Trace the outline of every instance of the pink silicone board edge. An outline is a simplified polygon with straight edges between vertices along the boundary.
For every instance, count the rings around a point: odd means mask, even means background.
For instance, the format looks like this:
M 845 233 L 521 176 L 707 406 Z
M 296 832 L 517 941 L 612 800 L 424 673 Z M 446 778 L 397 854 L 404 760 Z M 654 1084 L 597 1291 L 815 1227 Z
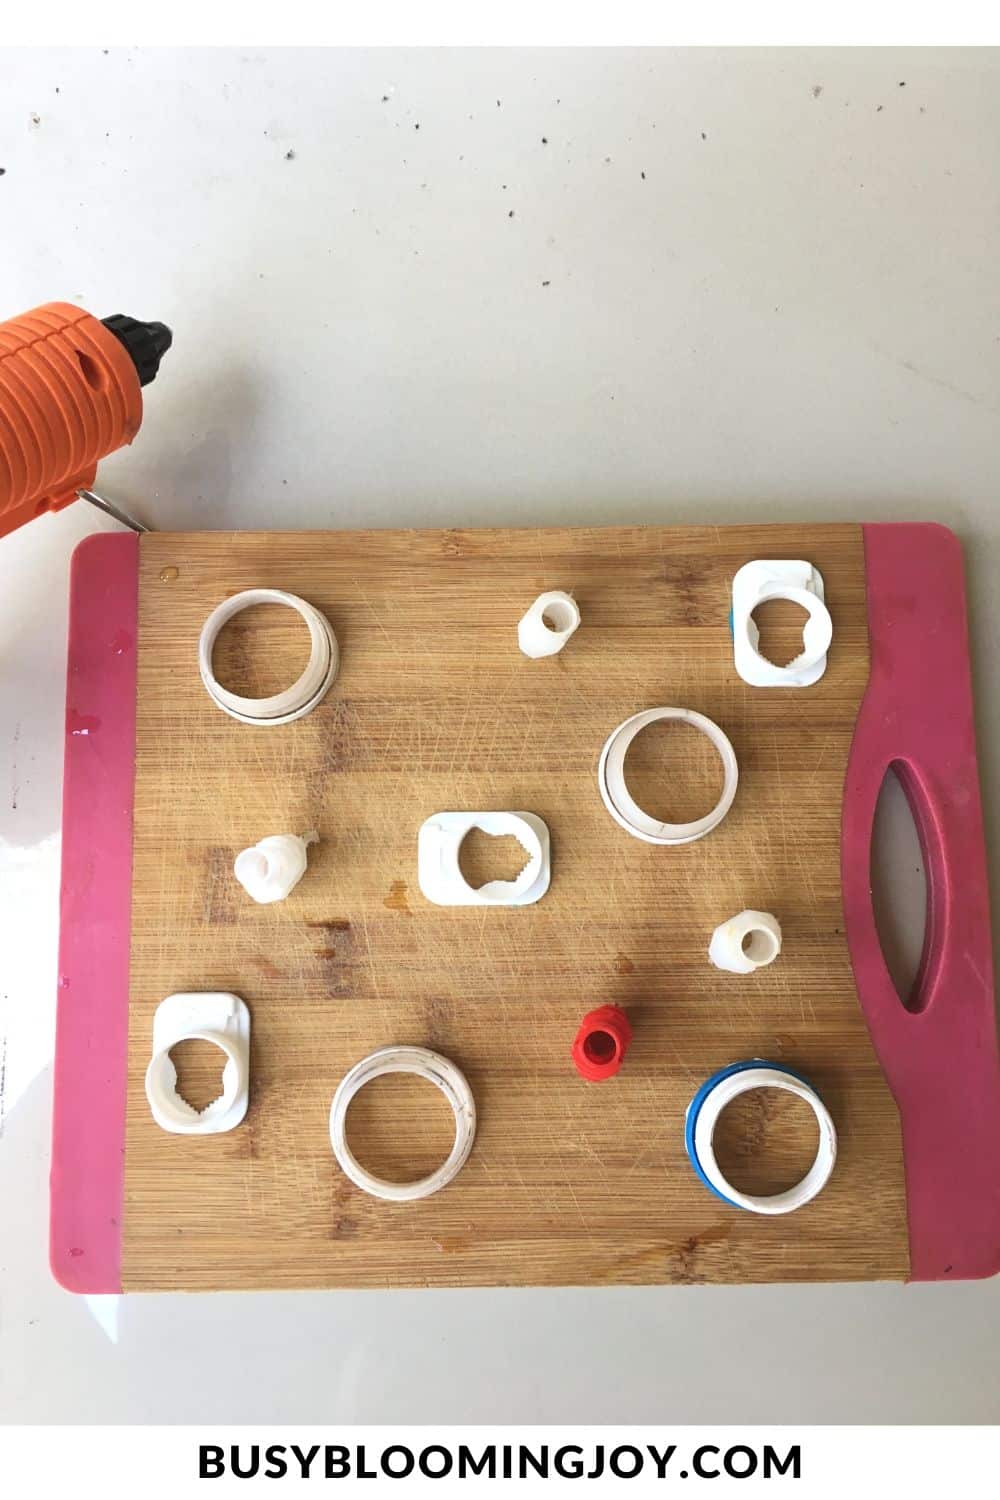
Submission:
M 842 818 L 842 876 L 846 931 L 859 997 L 878 1058 L 900 1111 L 912 1280 L 982 1278 L 1000 1270 L 1000 1055 L 997 1039 L 988 885 L 977 765 L 963 567 L 959 542 L 952 532 L 935 524 L 864 525 L 871 670 L 848 762 Z M 910 1009 L 904 1008 L 884 962 L 872 909 L 870 872 L 872 820 L 885 773 L 892 766 L 908 796 L 924 852 L 928 905 L 923 956 Z
M 123 1190 L 135 741 L 138 536 L 100 533 L 79 543 L 71 561 L 63 798 L 59 970 L 54 1079 L 53 1140 L 50 1191 L 50 1262 L 54 1276 L 66 1289 L 79 1293 L 108 1293 L 121 1291 L 121 1231 Z

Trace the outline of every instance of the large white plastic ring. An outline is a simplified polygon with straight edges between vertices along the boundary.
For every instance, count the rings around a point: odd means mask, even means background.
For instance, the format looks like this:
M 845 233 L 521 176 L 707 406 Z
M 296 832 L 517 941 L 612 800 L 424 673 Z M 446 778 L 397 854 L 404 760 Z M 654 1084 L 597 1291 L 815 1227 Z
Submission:
M 344 1172 L 358 1188 L 380 1199 L 402 1202 L 424 1198 L 442 1189 L 455 1177 L 467 1160 L 474 1141 L 476 1125 L 475 1103 L 468 1082 L 455 1064 L 431 1050 L 415 1046 L 387 1046 L 377 1050 L 353 1066 L 342 1080 L 333 1098 L 330 1117 L 330 1138 L 335 1157 Z M 374 1079 L 389 1073 L 410 1073 L 434 1083 L 447 1098 L 455 1118 L 455 1141 L 447 1160 L 430 1175 L 410 1183 L 396 1183 L 377 1178 L 360 1165 L 349 1148 L 346 1138 L 346 1118 L 350 1103 L 359 1090 Z
M 260 588 L 243 591 L 222 602 L 209 616 L 202 629 L 199 641 L 199 670 L 206 689 L 215 703 L 235 719 L 251 725 L 280 725 L 289 723 L 310 713 L 325 696 L 336 677 L 339 667 L 339 647 L 330 623 L 320 611 L 303 599 L 279 589 Z M 254 605 L 268 603 L 281 604 L 298 611 L 308 627 L 311 645 L 309 662 L 299 679 L 289 688 L 268 698 L 246 698 L 226 690 L 215 678 L 212 663 L 214 645 L 223 626 L 236 614 Z
M 713 830 L 722 820 L 732 805 L 738 785 L 738 766 L 732 745 L 725 733 L 709 718 L 692 710 L 673 707 L 660 707 L 639 712 L 620 724 L 609 737 L 602 750 L 598 770 L 598 780 L 601 797 L 611 816 L 633 836 L 647 842 L 662 845 L 680 845 L 700 839 Z M 715 807 L 701 819 L 683 824 L 663 823 L 651 817 L 638 806 L 628 791 L 624 775 L 625 756 L 633 740 L 648 725 L 661 719 L 674 719 L 692 725 L 708 737 L 718 753 L 723 766 L 724 780 L 722 793 Z
M 815 1198 L 829 1180 L 836 1161 L 837 1137 L 832 1117 L 820 1097 L 807 1082 L 791 1072 L 763 1063 L 726 1071 L 703 1087 L 689 1106 L 687 1126 L 688 1150 L 695 1168 L 719 1196 L 734 1205 L 762 1215 L 782 1215 L 796 1210 Z M 780 1089 L 793 1094 L 805 1101 L 813 1111 L 819 1128 L 819 1144 L 813 1164 L 801 1182 L 784 1192 L 762 1196 L 746 1194 L 733 1187 L 720 1171 L 714 1152 L 714 1134 L 720 1116 L 729 1103 L 743 1093 L 762 1088 Z

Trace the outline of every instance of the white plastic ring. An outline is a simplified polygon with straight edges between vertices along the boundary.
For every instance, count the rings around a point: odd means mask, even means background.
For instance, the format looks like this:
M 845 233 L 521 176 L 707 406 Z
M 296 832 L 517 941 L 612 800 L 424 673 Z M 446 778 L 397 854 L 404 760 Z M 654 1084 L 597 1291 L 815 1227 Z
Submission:
M 325 696 L 336 677 L 339 667 L 339 647 L 330 623 L 320 611 L 303 599 L 279 589 L 259 588 L 241 592 L 225 600 L 213 610 L 203 625 L 199 641 L 199 670 L 206 689 L 217 706 L 242 723 L 254 725 L 282 725 L 309 714 Z M 303 618 L 309 630 L 311 646 L 308 664 L 298 680 L 287 690 L 267 698 L 246 698 L 225 689 L 215 677 L 212 664 L 214 646 L 222 627 L 235 615 L 252 606 L 267 603 L 281 604 L 293 609 Z
M 759 1064 L 724 1071 L 700 1090 L 689 1107 L 687 1127 L 688 1150 L 695 1168 L 719 1196 L 736 1206 L 758 1214 L 774 1216 L 792 1212 L 815 1198 L 829 1180 L 836 1161 L 837 1137 L 832 1117 L 817 1093 L 806 1081 L 783 1069 L 763 1062 Z M 791 1093 L 805 1101 L 813 1111 L 819 1128 L 819 1143 L 813 1164 L 801 1182 L 782 1193 L 760 1196 L 746 1194 L 733 1187 L 720 1171 L 714 1152 L 714 1133 L 722 1112 L 738 1095 L 761 1088 L 775 1088 Z
M 700 839 L 713 830 L 727 814 L 735 797 L 738 783 L 738 765 L 731 742 L 718 725 L 704 715 L 688 709 L 672 707 L 660 707 L 639 712 L 623 722 L 611 734 L 603 747 L 598 768 L 598 780 L 601 797 L 611 816 L 634 837 L 657 845 L 680 845 Z M 648 725 L 662 719 L 674 719 L 691 725 L 705 734 L 717 751 L 723 766 L 724 780 L 722 793 L 715 807 L 702 818 L 683 824 L 663 823 L 651 817 L 638 806 L 628 791 L 624 775 L 625 756 L 633 740 Z
M 387 1046 L 377 1050 L 353 1066 L 342 1080 L 333 1098 L 330 1117 L 330 1135 L 334 1156 L 344 1172 L 357 1187 L 375 1197 L 389 1201 L 406 1202 L 426 1197 L 442 1189 L 455 1177 L 467 1160 L 474 1141 L 476 1126 L 476 1107 L 468 1082 L 455 1064 L 431 1050 L 415 1046 Z M 455 1141 L 447 1160 L 428 1176 L 410 1183 L 396 1183 L 375 1177 L 360 1165 L 349 1148 L 346 1138 L 346 1118 L 350 1103 L 361 1088 L 375 1079 L 390 1073 L 410 1073 L 436 1084 L 448 1101 L 455 1117 Z
M 202 1111 L 198 1111 L 177 1093 L 177 1071 L 168 1049 L 159 1052 L 150 1060 L 145 1077 L 146 1094 L 159 1124 L 177 1133 L 207 1133 L 206 1126 L 228 1116 L 240 1093 L 245 1078 L 241 1050 L 221 1033 L 197 1031 L 188 1033 L 182 1040 L 187 1041 L 200 1040 L 217 1047 L 227 1058 L 222 1074 L 223 1092 Z

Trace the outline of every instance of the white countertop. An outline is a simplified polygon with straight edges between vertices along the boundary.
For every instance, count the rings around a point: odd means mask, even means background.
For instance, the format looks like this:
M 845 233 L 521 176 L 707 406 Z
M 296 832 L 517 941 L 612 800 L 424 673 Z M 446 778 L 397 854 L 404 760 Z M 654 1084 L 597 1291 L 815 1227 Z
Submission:
M 99 488 L 160 528 L 937 518 L 966 541 L 987 828 L 996 851 L 1000 697 L 992 668 L 998 652 L 1000 353 L 997 246 L 1000 242 L 1000 54 L 996 51 L 116 51 L 0 51 L 3 318 L 55 298 L 168 322 L 176 332 L 135 445 L 102 465 Z M 999 1288 L 988 1284 L 157 1296 L 76 1300 L 53 1283 L 47 1267 L 47 1186 L 55 978 L 67 562 L 77 539 L 110 523 L 80 504 L 0 541 L 0 1421 L 997 1421 L 1000 1417 Z

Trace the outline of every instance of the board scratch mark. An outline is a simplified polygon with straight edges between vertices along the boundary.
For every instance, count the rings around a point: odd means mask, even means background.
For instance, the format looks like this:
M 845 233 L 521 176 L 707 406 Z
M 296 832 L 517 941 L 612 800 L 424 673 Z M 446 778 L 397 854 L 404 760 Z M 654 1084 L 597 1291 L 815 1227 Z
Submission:
M 452 741 L 452 754 L 447 770 L 449 776 L 454 774 L 456 762 L 462 747 L 464 734 L 469 715 L 472 700 L 473 686 L 472 680 L 477 662 L 477 657 L 474 649 L 472 665 L 469 674 L 469 680 L 463 702 L 463 710 L 462 719 Z
M 383 636 L 391 654 L 400 659 L 400 652 L 393 642 L 388 631 L 362 587 L 359 579 L 355 577 L 353 582 L 364 604 L 370 612 L 377 628 Z
M 369 933 L 367 912 L 362 911 L 362 925 L 372 982 L 378 1002 L 382 1005 L 383 999 L 378 980 L 377 970 L 375 962 Z

